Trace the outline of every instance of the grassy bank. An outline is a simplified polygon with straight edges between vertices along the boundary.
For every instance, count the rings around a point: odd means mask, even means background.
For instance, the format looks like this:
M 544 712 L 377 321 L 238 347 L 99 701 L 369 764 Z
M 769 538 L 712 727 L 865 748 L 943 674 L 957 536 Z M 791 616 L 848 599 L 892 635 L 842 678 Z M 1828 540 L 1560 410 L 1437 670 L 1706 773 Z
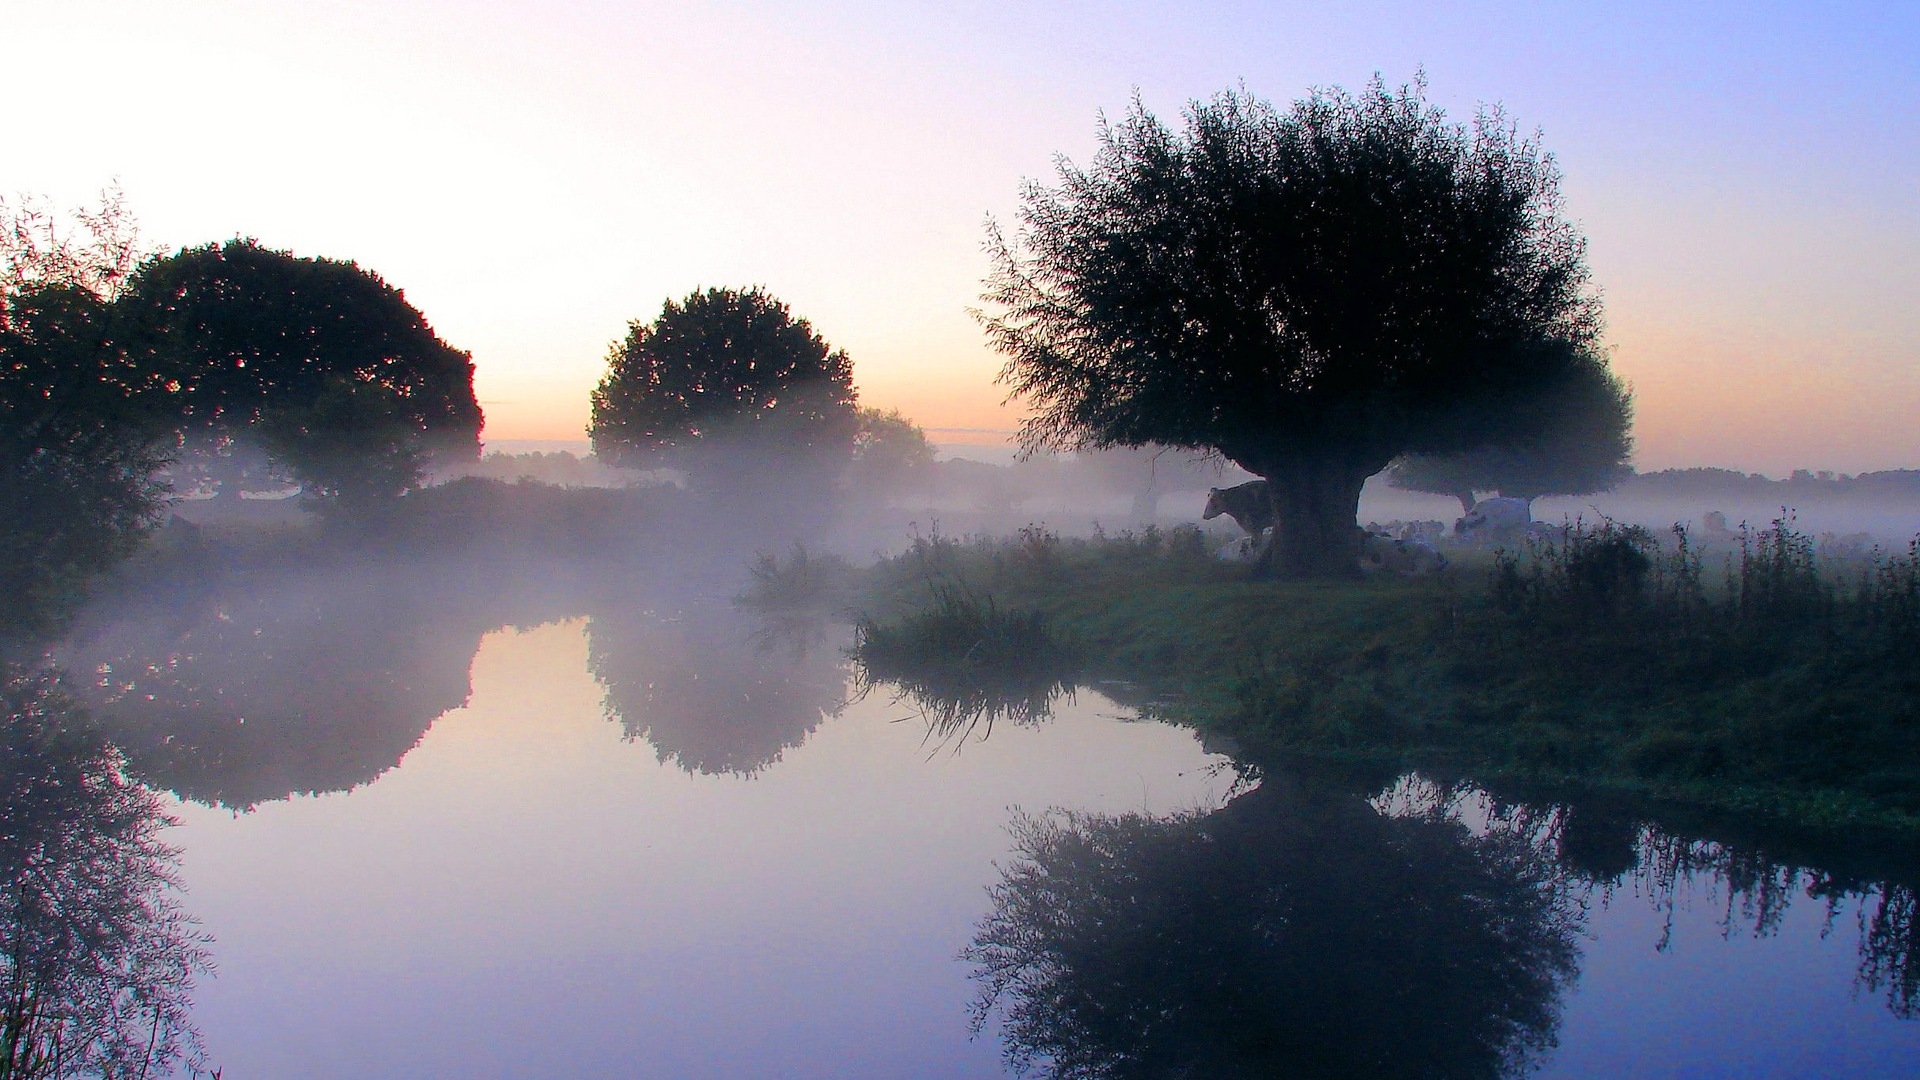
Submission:
M 1920 829 L 1920 582 L 1915 553 L 1825 567 L 1790 524 L 1750 535 L 1730 556 L 1702 559 L 1682 535 L 1663 544 L 1642 530 L 1608 526 L 1514 556 L 1470 561 L 1441 576 L 1332 583 L 1255 583 L 1209 557 L 1197 534 L 1181 531 L 1071 541 L 1034 529 L 1000 542 L 929 537 L 864 574 L 857 603 L 875 626 L 893 627 L 953 588 L 1041 622 L 1084 657 L 1080 680 L 1121 680 L 1124 695 L 1154 715 L 1232 739 L 1243 759 L 1308 756 L 1428 770 L 1482 783 L 1557 784 L 1760 816 L 1803 828 Z M 953 646 L 929 640 L 929 658 Z M 904 649 L 891 639 L 893 668 Z

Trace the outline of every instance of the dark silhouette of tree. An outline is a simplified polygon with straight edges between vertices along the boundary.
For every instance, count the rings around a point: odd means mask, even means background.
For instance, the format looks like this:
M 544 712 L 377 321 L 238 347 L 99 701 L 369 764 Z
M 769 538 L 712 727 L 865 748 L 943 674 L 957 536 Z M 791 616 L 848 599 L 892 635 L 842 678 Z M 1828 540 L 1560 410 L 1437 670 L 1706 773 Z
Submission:
M 101 191 L 97 206 L 73 208 L 70 215 L 80 225 L 78 234 L 40 199 L 29 195 L 11 202 L 0 196 L 0 293 L 12 295 L 54 286 L 74 287 L 105 301 L 117 295 L 145 254 L 140 244 L 138 224 L 126 208 L 123 196 L 116 184 Z
M 153 478 L 167 458 L 150 402 L 157 381 L 130 361 L 110 331 L 107 308 L 139 258 L 138 229 L 115 189 L 108 189 L 95 208 L 76 208 L 77 232 L 35 198 L 0 203 L 0 638 L 25 640 L 51 634 L 79 597 L 89 579 L 128 553 L 163 513 L 164 486 Z
M 1462 502 L 1463 514 L 1473 508 L 1476 492 L 1496 492 L 1503 496 L 1531 500 L 1556 495 L 1585 495 L 1609 489 L 1630 476 L 1632 403 L 1630 393 L 1599 358 L 1589 358 L 1558 391 L 1538 404 L 1526 407 L 1519 419 L 1532 431 L 1517 433 L 1510 443 L 1481 446 L 1461 453 L 1442 455 L 1413 455 L 1396 462 L 1387 475 L 1395 487 L 1452 496 Z
M 310 401 L 271 410 L 260 422 L 261 443 L 276 459 L 296 463 L 296 473 L 320 495 L 348 504 L 366 504 L 398 496 L 417 486 L 430 460 L 401 396 L 378 383 L 363 383 L 337 376 L 328 380 Z
M 348 571 L 300 572 L 281 567 L 181 596 L 169 593 L 89 610 L 57 657 L 69 668 L 87 675 L 75 692 L 120 747 L 137 775 L 186 799 L 242 810 L 294 794 L 346 790 L 372 781 L 399 762 L 442 714 L 467 703 L 471 662 L 484 632 L 528 614 L 513 610 L 454 566 L 435 568 L 412 563 L 369 563 L 362 559 Z
M 882 410 L 862 407 L 858 409 L 858 425 L 853 444 L 848 480 L 853 491 L 870 499 L 883 499 L 891 495 L 915 490 L 925 492 L 933 486 L 936 452 L 922 428 L 896 410 Z
M 859 427 L 850 361 L 844 351 L 832 350 L 805 319 L 796 319 L 786 305 L 759 289 L 739 290 L 712 288 L 666 304 L 653 323 L 631 322 L 626 337 L 612 346 L 608 371 L 593 393 L 590 433 L 596 455 L 616 465 L 641 468 L 667 466 L 687 471 L 694 487 L 713 493 L 736 487 L 760 496 L 798 484 L 823 489 L 847 467 Z
M 1551 157 L 1492 109 L 1468 126 L 1452 125 L 1426 99 L 1423 81 L 1390 92 L 1377 77 L 1364 92 L 1315 91 L 1283 113 L 1241 91 L 1189 106 L 1185 133 L 1173 134 L 1136 101 L 1121 124 L 1103 127 L 1091 167 L 1061 163 L 1059 187 L 1026 186 L 1016 241 L 988 233 L 996 268 L 987 281 L 983 317 L 990 340 L 1008 359 L 1000 378 L 1034 406 L 1019 435 L 1025 451 L 1159 443 L 1218 453 L 1267 481 L 1281 527 L 1260 568 L 1298 576 L 1346 576 L 1357 572 L 1357 501 L 1362 483 L 1402 454 L 1450 452 L 1513 439 L 1522 404 L 1547 398 L 1591 357 L 1601 311 L 1588 282 L 1583 238 L 1559 213 L 1558 174 Z
M 238 239 L 181 251 L 143 264 L 113 307 L 123 334 L 153 371 L 163 373 L 187 448 L 234 492 L 235 471 L 267 425 L 276 435 L 266 440 L 296 478 L 339 494 L 359 479 L 368 483 L 355 494 L 373 496 L 393 486 L 397 471 L 410 487 L 418 479 L 410 464 L 423 456 L 476 459 L 482 415 L 472 390 L 471 356 L 442 342 L 401 292 L 352 262 L 301 257 Z M 307 429 L 317 419 L 339 423 L 338 431 L 319 437 Z M 342 455 L 362 456 L 380 463 L 376 468 L 336 464 Z M 394 439 L 405 433 L 405 453 L 394 452 Z
M 615 608 L 603 605 L 588 622 L 589 666 L 605 690 L 604 707 L 608 718 L 620 724 L 626 740 L 649 742 L 661 762 L 671 761 L 690 774 L 753 776 L 776 763 L 787 750 L 801 745 L 827 716 L 837 714 L 846 702 L 846 678 L 836 649 L 816 647 L 820 642 L 767 640 L 756 625 L 726 605 L 692 604 L 680 609 L 660 608 L 638 597 L 627 597 Z
M 73 285 L 53 284 L 0 293 L 0 637 L 50 633 L 75 602 L 87 581 L 129 553 L 164 513 L 165 487 L 154 476 L 167 460 L 160 429 L 142 394 L 144 380 L 108 335 L 104 303 L 93 293 Z
M 1561 995 L 1576 974 L 1578 909 L 1550 861 L 1518 835 L 1479 836 L 1442 815 L 1382 816 L 1357 796 L 1293 786 L 1271 777 L 1218 812 L 1161 818 L 1064 812 L 1015 818 L 1016 859 L 990 891 L 995 906 L 964 953 L 980 986 L 976 1030 L 998 1015 L 1010 1065 L 1060 1078 L 1192 1077 L 1515 1077 L 1555 1042 Z
M 158 838 L 169 822 L 158 794 L 124 776 L 119 755 L 84 719 L 49 671 L 11 672 L 0 692 L 6 715 L 0 730 L 0 1076 L 23 1078 L 168 1075 L 175 1065 L 204 1066 L 199 1037 L 188 1020 L 195 977 L 207 969 L 206 941 L 175 901 L 177 853 Z

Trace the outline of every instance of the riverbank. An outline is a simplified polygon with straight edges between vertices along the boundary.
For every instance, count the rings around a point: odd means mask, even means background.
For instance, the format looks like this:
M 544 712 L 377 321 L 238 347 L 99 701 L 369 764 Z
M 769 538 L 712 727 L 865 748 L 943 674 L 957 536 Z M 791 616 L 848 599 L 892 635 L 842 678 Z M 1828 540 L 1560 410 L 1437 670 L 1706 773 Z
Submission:
M 1601 793 L 1763 818 L 1791 829 L 1920 831 L 1920 672 L 1913 667 L 1920 589 L 1912 558 L 1823 568 L 1790 525 L 1754 536 L 1721 570 L 1684 545 L 1664 550 L 1643 532 L 1607 527 L 1571 544 L 1521 557 L 1468 559 L 1442 575 L 1326 583 L 1253 582 L 1209 557 L 1197 534 L 1182 532 L 1070 540 L 1032 529 L 1004 542 L 925 537 L 909 551 L 860 574 L 850 603 L 876 628 L 894 625 L 944 591 L 962 590 L 1020 618 L 1037 616 L 1084 661 L 1077 680 L 1118 683 L 1143 712 L 1231 742 L 1242 761 L 1304 756 L 1459 777 L 1481 785 L 1572 785 Z

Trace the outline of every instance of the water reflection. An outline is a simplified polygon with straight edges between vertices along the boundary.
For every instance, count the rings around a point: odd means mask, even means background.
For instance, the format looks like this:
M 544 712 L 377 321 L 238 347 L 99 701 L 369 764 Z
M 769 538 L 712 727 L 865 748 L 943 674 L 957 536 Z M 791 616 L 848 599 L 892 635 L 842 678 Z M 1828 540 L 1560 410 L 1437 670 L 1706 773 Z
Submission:
M 1859 876 L 1845 869 L 1804 866 L 1778 861 L 1768 851 L 1667 834 L 1647 825 L 1637 833 L 1638 861 L 1626 883 L 1634 892 L 1649 899 L 1664 916 L 1661 950 L 1667 947 L 1677 906 L 1693 881 L 1711 881 L 1724 906 L 1720 920 L 1723 933 L 1768 937 L 1780 932 L 1786 912 L 1798 897 L 1823 905 L 1826 933 L 1835 932 L 1845 920 L 1855 923 L 1858 959 L 1856 989 L 1882 998 L 1892 1015 L 1909 1020 L 1920 1018 L 1920 958 L 1915 951 L 1916 895 L 1911 881 Z M 1614 902 L 1612 890 L 1604 900 Z
M 1532 838 L 1510 829 L 1475 833 L 1447 813 L 1384 815 L 1338 786 L 1273 778 L 1218 811 L 1162 817 L 1060 813 L 1016 819 L 1017 856 L 991 891 L 994 906 L 964 953 L 980 986 L 975 1025 L 998 1019 L 1011 1065 L 1057 1077 L 1237 1077 L 1253 1075 L 1491 1077 L 1518 1075 L 1554 1044 L 1562 996 L 1575 975 L 1580 911 L 1574 885 Z
M 177 853 L 158 839 L 167 824 L 159 795 L 124 776 L 119 755 L 85 720 L 49 672 L 9 676 L 1 693 L 6 725 L 0 731 L 0 957 L 0 1077 L 159 1076 L 177 1065 L 204 1066 L 199 1038 L 188 1017 L 195 976 L 208 968 L 205 941 L 173 900 Z
M 891 692 L 895 701 L 910 704 L 926 724 L 928 742 L 958 746 L 970 737 L 986 739 L 1001 722 L 1030 728 L 1050 719 L 1056 701 L 1073 701 L 1080 664 L 1077 652 L 1051 639 L 1036 616 L 1001 613 L 968 597 L 957 601 L 949 595 L 945 607 L 900 627 L 885 627 L 863 621 L 855 627 L 853 659 L 857 695 L 863 697 L 883 687 Z M 1031 630 L 1022 633 L 1024 620 L 1031 620 Z
M 534 624 L 566 613 L 567 604 L 538 589 L 477 586 L 466 566 L 394 563 L 354 568 L 354 572 L 262 575 L 210 583 L 189 593 L 134 600 L 89 612 L 79 634 L 56 653 L 69 668 L 87 676 L 76 688 L 139 775 L 190 800 L 242 809 L 297 793 L 345 790 L 370 782 L 399 761 L 440 715 L 467 702 L 469 666 L 483 632 L 508 624 Z
M 627 597 L 627 602 L 602 606 L 588 617 L 590 670 L 605 690 L 604 709 L 628 740 L 649 742 L 659 759 L 696 774 L 752 776 L 776 763 L 785 752 L 802 744 L 828 716 L 837 715 L 846 702 L 847 678 L 842 659 L 845 628 L 826 620 L 797 615 L 776 619 L 750 617 L 725 601 L 655 600 Z
M 884 688 L 892 693 L 895 701 L 910 705 L 926 725 L 928 743 L 957 747 L 970 737 L 987 738 L 997 724 L 1032 727 L 1049 720 L 1058 701 L 1073 702 L 1076 688 L 1070 683 L 1056 679 L 1023 686 L 991 685 L 975 682 L 959 685 L 948 683 L 936 684 L 910 678 L 884 679 L 875 676 L 871 667 L 863 665 L 856 669 L 856 694 L 862 696 Z
M 1629 809 L 1587 794 L 1569 801 L 1532 803 L 1504 800 L 1465 784 L 1443 785 L 1405 776 L 1373 801 L 1388 813 L 1479 817 L 1493 830 L 1530 836 L 1552 852 L 1567 872 L 1584 882 L 1594 904 L 1604 906 L 1637 901 L 1648 903 L 1663 917 L 1656 950 L 1668 951 L 1677 914 L 1694 894 L 1704 893 L 1720 905 L 1718 924 L 1723 936 L 1771 937 L 1781 932 L 1791 906 L 1800 898 L 1821 905 L 1827 935 L 1849 919 L 1857 925 L 1857 990 L 1882 997 L 1890 1013 L 1904 1019 L 1920 1018 L 1920 957 L 1915 954 L 1916 902 L 1910 854 L 1860 845 L 1807 853 L 1789 836 L 1769 838 L 1748 830 L 1737 838 L 1713 839 L 1711 826 L 1696 825 L 1691 834 L 1634 817 Z

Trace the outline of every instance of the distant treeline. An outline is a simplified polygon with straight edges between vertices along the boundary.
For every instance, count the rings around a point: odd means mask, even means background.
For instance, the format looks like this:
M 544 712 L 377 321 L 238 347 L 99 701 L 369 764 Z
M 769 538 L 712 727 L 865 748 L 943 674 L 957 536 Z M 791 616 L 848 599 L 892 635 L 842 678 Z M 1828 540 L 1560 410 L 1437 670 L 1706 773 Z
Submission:
M 1920 499 L 1920 470 L 1902 469 L 1868 472 L 1852 475 L 1823 471 L 1796 470 L 1788 478 L 1776 480 L 1763 475 L 1722 468 L 1694 467 L 1635 474 L 1621 483 L 1615 491 L 1640 495 L 1706 496 L 1713 495 L 1779 498 L 1784 501 L 1812 498 L 1862 497 Z

